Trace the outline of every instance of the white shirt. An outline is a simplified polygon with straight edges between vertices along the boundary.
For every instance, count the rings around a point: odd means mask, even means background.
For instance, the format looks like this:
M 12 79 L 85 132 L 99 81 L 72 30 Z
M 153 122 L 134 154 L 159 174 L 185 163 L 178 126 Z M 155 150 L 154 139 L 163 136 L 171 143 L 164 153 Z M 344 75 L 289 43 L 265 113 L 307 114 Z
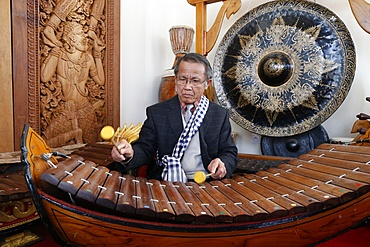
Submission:
M 198 171 L 202 171 L 206 173 L 209 173 L 204 168 L 201 156 L 200 147 L 200 143 L 199 130 L 193 137 L 183 155 L 181 162 L 182 169 L 183 169 L 188 179 L 193 179 L 194 177 L 194 173 Z M 183 123 L 184 127 L 186 125 L 185 120 L 183 117 Z

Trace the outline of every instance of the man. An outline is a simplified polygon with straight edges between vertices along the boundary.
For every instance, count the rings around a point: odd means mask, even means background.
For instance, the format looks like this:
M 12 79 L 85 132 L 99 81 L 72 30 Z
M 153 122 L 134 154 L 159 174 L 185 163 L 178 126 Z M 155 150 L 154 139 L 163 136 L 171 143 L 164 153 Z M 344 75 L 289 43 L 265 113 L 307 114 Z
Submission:
M 148 107 L 146 112 L 147 116 L 140 133 L 140 138 L 132 145 L 124 140 L 118 142 L 111 152 L 112 159 L 121 163 L 124 169 L 128 170 L 150 163 L 151 159 L 156 158 L 156 165 L 148 166 L 148 178 L 154 178 L 160 180 L 164 180 L 185 182 L 193 179 L 195 172 L 200 171 L 207 173 L 214 179 L 220 179 L 230 176 L 236 167 L 237 159 L 237 149 L 231 137 L 231 127 L 227 110 L 207 99 L 203 94 L 212 81 L 212 69 L 207 59 L 197 53 L 190 53 L 180 58 L 174 69 L 175 77 L 175 88 L 177 95 L 166 101 Z M 185 115 L 192 115 L 186 123 Z

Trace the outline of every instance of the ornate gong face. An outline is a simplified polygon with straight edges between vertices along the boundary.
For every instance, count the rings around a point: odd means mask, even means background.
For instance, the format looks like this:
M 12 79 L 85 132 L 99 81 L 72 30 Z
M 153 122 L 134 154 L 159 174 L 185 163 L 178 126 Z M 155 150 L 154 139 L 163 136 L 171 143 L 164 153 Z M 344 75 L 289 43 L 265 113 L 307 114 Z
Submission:
M 334 13 L 322 6 L 312 2 L 304 1 L 291 1 L 282 0 L 271 2 L 258 6 L 240 18 L 226 33 L 217 50 L 214 62 L 214 83 L 216 94 L 221 105 L 229 110 L 231 118 L 239 125 L 247 130 L 261 135 L 278 137 L 296 135 L 315 128 L 333 114 L 341 104 L 347 95 L 354 77 L 356 62 L 354 45 L 350 35 L 344 24 Z

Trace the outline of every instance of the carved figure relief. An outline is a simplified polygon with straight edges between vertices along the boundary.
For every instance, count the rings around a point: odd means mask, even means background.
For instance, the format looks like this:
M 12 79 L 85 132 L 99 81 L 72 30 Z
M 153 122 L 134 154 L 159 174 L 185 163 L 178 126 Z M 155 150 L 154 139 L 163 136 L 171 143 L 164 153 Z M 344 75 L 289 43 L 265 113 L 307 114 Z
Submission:
M 105 70 L 102 60 L 104 58 L 105 44 L 105 0 L 40 0 L 40 80 L 40 97 L 41 133 L 43 137 L 51 147 L 80 143 L 97 142 L 99 137 L 98 133 L 104 120 L 105 94 Z

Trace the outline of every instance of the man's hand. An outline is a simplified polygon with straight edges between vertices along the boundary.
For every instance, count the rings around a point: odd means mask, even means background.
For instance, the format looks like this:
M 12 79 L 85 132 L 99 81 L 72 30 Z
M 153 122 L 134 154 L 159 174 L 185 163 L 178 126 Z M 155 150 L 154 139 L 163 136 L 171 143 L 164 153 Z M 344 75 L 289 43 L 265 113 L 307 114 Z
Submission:
M 111 155 L 112 159 L 118 162 L 123 162 L 133 157 L 134 152 L 131 145 L 125 140 L 124 139 L 116 143 L 111 152 Z
M 225 177 L 227 173 L 225 165 L 219 158 L 215 158 L 217 159 L 212 160 L 208 166 L 208 170 L 212 173 L 211 177 L 214 179 L 221 179 Z

